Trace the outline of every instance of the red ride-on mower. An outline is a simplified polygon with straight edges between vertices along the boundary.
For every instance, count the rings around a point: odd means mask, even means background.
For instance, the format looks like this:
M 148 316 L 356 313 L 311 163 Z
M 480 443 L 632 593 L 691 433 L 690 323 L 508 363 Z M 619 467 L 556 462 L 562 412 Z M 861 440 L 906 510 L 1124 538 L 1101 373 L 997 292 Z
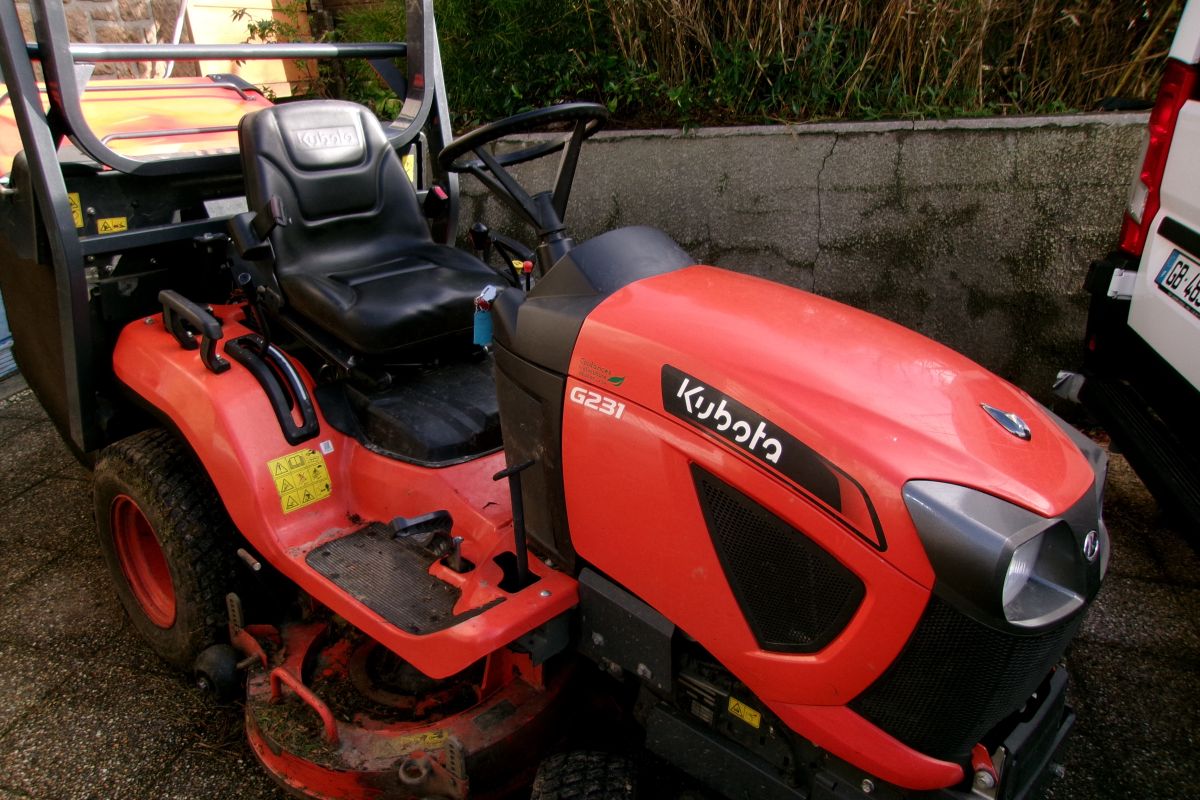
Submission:
M 139 158 L 111 151 L 79 115 L 76 61 L 165 57 L 155 46 L 69 46 L 61 4 L 34 0 L 38 42 L 26 48 L 12 0 L 1 0 L 2 61 L 24 146 L 7 187 L 0 270 L 22 368 L 67 439 L 94 469 L 97 527 L 122 603 L 150 646 L 221 697 L 244 693 L 247 737 L 262 765 L 292 794 L 320 798 L 456 798 L 510 795 L 533 779 L 534 798 L 634 798 L 636 756 L 646 750 L 727 798 L 1028 797 L 1042 784 L 1072 723 L 1060 659 L 1098 588 L 1110 553 L 1100 511 L 1104 454 L 1025 394 L 945 347 L 861 311 L 762 280 L 699 265 L 657 230 L 627 227 L 575 244 L 563 223 L 582 143 L 606 120 L 603 107 L 579 102 L 522 114 L 446 143 L 446 115 L 431 0 L 409 2 L 408 45 L 172 48 L 172 59 L 367 56 L 406 98 L 400 118 L 385 126 L 356 104 L 313 100 L 254 110 L 239 123 L 240 151 Z M 537 233 L 535 250 L 475 225 L 476 255 L 454 248 L 458 173 L 472 173 Z M 555 153 L 561 159 L 553 188 L 530 193 L 508 168 Z M 69 193 L 102 218 L 126 221 L 110 233 L 73 223 Z M 549 128 L 559 133 L 515 151 L 494 152 L 493 141 Z M 41 113 L 32 61 L 44 70 L 50 113 Z

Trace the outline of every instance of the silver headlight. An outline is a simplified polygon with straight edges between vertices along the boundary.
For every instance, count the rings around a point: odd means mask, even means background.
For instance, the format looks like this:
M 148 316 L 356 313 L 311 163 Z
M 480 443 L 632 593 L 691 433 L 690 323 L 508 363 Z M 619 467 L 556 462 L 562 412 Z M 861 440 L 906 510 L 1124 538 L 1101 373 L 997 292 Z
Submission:
M 1007 610 L 1020 593 L 1026 586 L 1033 573 L 1044 540 L 1042 536 L 1037 536 L 1017 547 L 1012 556 L 1005 576 L 1002 593 L 1002 604 Z
M 909 481 L 904 488 L 904 499 L 936 573 L 936 592 L 974 618 L 996 625 L 1029 630 L 1049 626 L 1075 614 L 1098 589 L 1107 557 L 1108 538 L 1099 516 L 1098 493 L 1089 491 L 1061 517 L 1046 518 L 988 494 L 962 486 L 934 481 Z

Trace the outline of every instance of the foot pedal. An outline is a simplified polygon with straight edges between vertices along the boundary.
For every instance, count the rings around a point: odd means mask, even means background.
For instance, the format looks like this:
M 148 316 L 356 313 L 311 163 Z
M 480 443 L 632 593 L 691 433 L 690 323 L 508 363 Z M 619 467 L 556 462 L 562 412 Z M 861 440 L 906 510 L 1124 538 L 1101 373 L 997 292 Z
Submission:
M 394 531 L 394 537 L 398 539 L 410 539 L 418 542 L 424 546 L 428 546 L 438 535 L 449 537 L 453 527 L 453 518 L 447 510 L 440 510 L 410 518 L 398 517 L 391 521 L 391 526 Z
M 448 511 L 441 510 L 411 518 L 397 517 L 391 523 L 396 539 L 411 541 L 424 547 L 436 558 L 446 557 L 446 565 L 455 572 L 462 573 L 470 570 L 473 566 L 462 558 L 460 547 L 464 537 L 451 535 L 453 527 L 453 519 Z

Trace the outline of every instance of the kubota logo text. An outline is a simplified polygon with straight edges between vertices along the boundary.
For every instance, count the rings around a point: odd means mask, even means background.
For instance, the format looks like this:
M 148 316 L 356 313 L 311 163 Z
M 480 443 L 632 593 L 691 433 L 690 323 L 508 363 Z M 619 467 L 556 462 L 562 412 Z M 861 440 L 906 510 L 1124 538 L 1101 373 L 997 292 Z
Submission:
M 737 399 L 668 364 L 661 367 L 662 406 L 666 412 L 690 425 L 703 430 L 783 476 L 838 515 L 849 529 L 879 550 L 886 550 L 886 543 L 874 509 L 862 486 L 850 475 L 778 424 Z M 847 494 L 861 498 L 849 504 L 855 511 L 852 519 L 844 513 L 843 496 Z
M 299 144 L 307 150 L 357 146 L 359 142 L 358 134 L 356 128 L 352 126 L 340 126 L 336 127 L 306 129 L 296 132 L 295 137 Z
M 783 451 L 782 444 L 777 438 L 769 437 L 765 421 L 758 421 L 756 426 L 751 422 L 735 418 L 726 397 L 718 401 L 705 396 L 705 392 L 712 394 L 713 390 L 687 377 L 683 377 L 676 392 L 676 398 L 682 400 L 686 412 L 700 422 L 742 445 L 752 453 L 759 454 L 773 464 L 778 464 Z

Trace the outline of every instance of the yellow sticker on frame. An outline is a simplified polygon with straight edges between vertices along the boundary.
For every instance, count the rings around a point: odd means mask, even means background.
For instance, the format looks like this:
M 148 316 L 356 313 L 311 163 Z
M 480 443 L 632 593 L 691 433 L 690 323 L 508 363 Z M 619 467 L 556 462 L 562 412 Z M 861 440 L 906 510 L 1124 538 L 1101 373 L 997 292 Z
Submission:
M 728 699 L 728 709 L 731 714 L 757 729 L 761 724 L 762 716 L 760 712 L 752 708 L 730 696 Z
M 73 192 L 68 194 L 69 203 L 71 212 L 75 227 L 80 228 L 84 227 L 84 219 L 82 209 L 80 194 Z
M 330 496 L 332 492 L 330 477 L 323 456 L 318 452 L 311 449 L 304 449 L 266 462 L 275 483 L 280 499 L 282 511 L 286 514 L 298 510 Z
M 97 234 L 107 234 L 128 231 L 128 222 L 126 217 L 114 217 L 112 218 L 101 218 L 96 220 L 97 230 Z
M 396 753 L 404 753 L 416 750 L 434 750 L 443 748 L 449 740 L 449 736 L 447 730 L 435 730 L 427 732 L 408 735 L 399 737 L 393 741 L 394 747 Z

